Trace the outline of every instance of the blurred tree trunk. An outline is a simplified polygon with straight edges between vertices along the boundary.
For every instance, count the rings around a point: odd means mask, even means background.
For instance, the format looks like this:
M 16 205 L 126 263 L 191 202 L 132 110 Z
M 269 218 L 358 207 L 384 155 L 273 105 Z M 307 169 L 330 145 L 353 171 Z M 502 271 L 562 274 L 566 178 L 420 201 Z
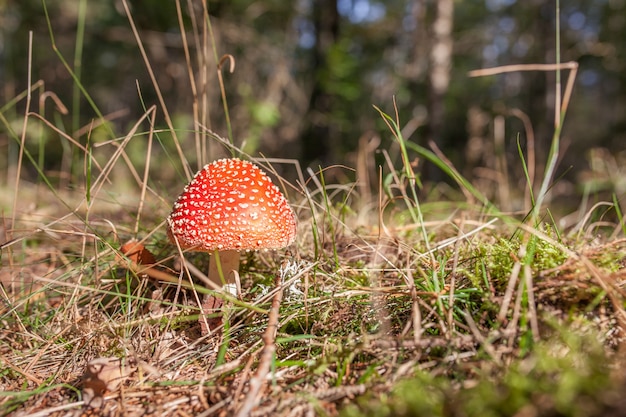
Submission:
M 432 28 L 429 62 L 429 90 L 427 139 L 432 141 L 441 146 L 446 115 L 445 98 L 450 82 L 450 74 L 452 63 L 453 40 L 452 36 L 454 7 L 454 0 L 435 0 L 436 8 Z M 424 176 L 431 180 L 437 180 L 441 174 L 439 170 L 428 169 Z
M 537 164 L 536 172 L 541 176 L 545 168 L 546 158 L 549 152 L 551 140 L 553 136 L 555 127 L 554 118 L 555 98 L 555 88 L 556 76 L 554 71 L 529 73 L 528 92 L 529 101 L 528 107 L 537 140 L 536 144 Z M 529 62 L 555 63 L 556 57 L 554 25 L 555 15 L 555 9 L 553 4 L 536 0 L 529 9 L 533 15 L 542 17 L 534 20 L 529 30 L 536 35 L 533 47 L 529 54 Z M 567 72 L 562 72 L 562 82 L 566 81 Z
M 432 43 L 430 51 L 430 69 L 429 73 L 430 89 L 430 97 L 429 110 L 431 130 L 431 138 L 436 140 L 440 135 L 444 120 L 445 112 L 444 97 L 447 92 L 450 82 L 450 76 L 453 42 L 452 35 L 454 4 L 453 0 L 438 0 L 436 3 L 436 14 L 432 26 Z
M 327 73 L 328 55 L 338 40 L 340 23 L 340 18 L 337 7 L 337 0 L 320 0 L 313 2 L 313 22 L 315 30 L 315 44 L 313 50 L 313 64 L 311 70 L 314 84 L 313 84 L 308 112 L 305 118 L 307 122 L 302 138 L 303 156 L 305 164 L 314 161 L 321 161 L 332 160 L 333 148 L 332 142 L 333 134 L 331 125 L 333 106 L 333 95 L 331 91 L 327 91 L 324 84 L 325 73 Z

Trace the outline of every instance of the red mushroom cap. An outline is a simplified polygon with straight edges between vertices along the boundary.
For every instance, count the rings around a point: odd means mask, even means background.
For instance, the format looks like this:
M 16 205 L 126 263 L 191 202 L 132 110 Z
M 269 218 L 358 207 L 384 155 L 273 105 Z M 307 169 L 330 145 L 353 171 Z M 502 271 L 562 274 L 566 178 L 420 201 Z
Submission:
M 252 163 L 234 158 L 218 160 L 204 167 L 185 188 L 174 204 L 172 214 L 167 218 L 169 239 L 178 241 L 181 247 L 203 251 L 278 249 L 289 245 L 294 241 L 296 234 L 296 221 L 295 214 L 278 188 L 262 170 Z

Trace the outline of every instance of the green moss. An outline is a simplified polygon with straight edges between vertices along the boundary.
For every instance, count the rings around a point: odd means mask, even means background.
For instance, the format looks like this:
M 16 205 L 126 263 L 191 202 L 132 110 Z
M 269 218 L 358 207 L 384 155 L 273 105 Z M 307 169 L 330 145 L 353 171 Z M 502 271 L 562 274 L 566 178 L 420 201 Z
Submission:
M 463 270 L 474 284 L 484 288 L 487 281 L 497 290 L 501 291 L 506 287 L 514 265 L 518 261 L 525 265 L 529 265 L 534 273 L 555 268 L 562 264 L 568 257 L 562 250 L 545 240 L 532 236 L 526 245 L 525 257 L 520 258 L 520 249 L 523 242 L 517 234 L 511 238 L 499 238 L 493 243 L 484 243 L 473 249 L 471 255 L 472 257 Z
M 466 388 L 460 387 L 452 378 L 419 371 L 411 378 L 398 383 L 387 394 L 378 394 L 374 389 L 343 410 L 342 417 L 361 416 L 463 416 L 472 417 L 524 415 L 579 416 L 600 416 L 619 407 L 619 396 L 624 387 L 616 384 L 609 375 L 609 362 L 596 335 L 577 329 L 573 330 L 557 329 L 554 337 L 536 345 L 532 353 L 526 357 L 515 361 L 510 366 L 478 374 L 476 378 L 466 379 Z

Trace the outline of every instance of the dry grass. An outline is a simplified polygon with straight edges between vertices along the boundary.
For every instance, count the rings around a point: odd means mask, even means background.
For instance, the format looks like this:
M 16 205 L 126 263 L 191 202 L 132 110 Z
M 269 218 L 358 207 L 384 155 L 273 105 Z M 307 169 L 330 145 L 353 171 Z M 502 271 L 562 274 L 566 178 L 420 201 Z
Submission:
M 166 243 L 161 219 L 168 213 L 166 205 L 153 212 L 161 216 L 142 216 L 140 233 L 132 234 L 131 217 L 114 212 L 90 212 L 79 220 L 75 214 L 20 212 L 12 225 L 6 218 L 6 234 L 14 237 L 3 245 L 1 359 L 2 408 L 18 414 L 63 415 L 67 413 L 142 414 L 234 414 L 243 404 L 260 359 L 271 296 L 270 285 L 285 259 L 298 266 L 285 278 L 275 349 L 267 379 L 254 403 L 252 415 L 333 415 L 361 394 L 376 395 L 392 391 L 397 383 L 422 372 L 459 381 L 455 391 L 479 382 L 485 369 L 497 377 L 510 364 L 533 353 L 533 346 L 551 339 L 561 326 L 576 326 L 574 331 L 599 337 L 607 358 L 619 358 L 623 343 L 622 319 L 626 240 L 574 240 L 536 231 L 510 238 L 515 228 L 465 210 L 443 220 L 428 222 L 430 254 L 417 231 L 421 225 L 400 222 L 405 210 L 385 216 L 384 229 L 362 213 L 345 213 L 346 207 L 325 208 L 325 193 L 318 189 L 318 201 L 313 198 L 294 203 L 300 216 L 299 239 L 289 254 L 268 252 L 249 255 L 241 273 L 245 304 L 233 306 L 226 328 L 208 336 L 201 336 L 195 290 L 157 279 L 131 268 L 119 249 L 121 243 L 133 237 L 141 238 L 159 261 L 158 270 L 177 279 L 174 248 Z M 103 385 L 103 397 L 87 406 L 83 400 L 95 381 Z M 520 259 L 524 247 L 535 238 L 535 253 L 530 261 Z M 92 371 L 93 359 L 106 358 L 108 371 Z M 198 255 L 193 262 L 202 268 L 204 257 Z

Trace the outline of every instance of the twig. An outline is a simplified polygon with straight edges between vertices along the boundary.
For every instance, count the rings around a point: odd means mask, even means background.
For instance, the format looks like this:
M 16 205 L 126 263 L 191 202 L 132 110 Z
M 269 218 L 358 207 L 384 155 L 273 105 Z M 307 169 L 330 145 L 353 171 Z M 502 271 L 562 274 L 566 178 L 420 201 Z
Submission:
M 235 399 L 240 398 L 245 385 L 246 380 L 249 378 L 256 355 L 252 353 L 248 358 L 243 368 L 243 369 L 238 377 L 238 382 L 236 385 L 235 393 L 231 397 Z M 237 408 L 235 403 L 233 408 Z
M 254 375 L 249 384 L 249 390 L 243 403 L 236 415 L 238 417 L 244 417 L 249 415 L 253 407 L 257 405 L 257 398 L 262 386 L 265 381 L 271 365 L 276 348 L 275 341 L 279 318 L 279 310 L 283 293 L 282 284 L 283 280 L 283 276 L 289 268 L 288 266 L 282 268 L 275 278 L 275 286 L 277 290 L 272 300 L 272 304 L 269 311 L 268 325 L 262 339 L 265 345 L 262 352 L 256 374 Z
M 20 368 L 16 365 L 15 365 L 9 360 L 5 358 L 3 354 L 0 354 L 0 364 L 7 369 L 11 369 L 15 372 L 20 374 L 25 377 L 32 382 L 38 385 L 42 385 L 44 381 L 39 378 L 33 374 L 28 371 L 30 370 Z
M 539 329 L 536 304 L 534 293 L 534 287 L 530 265 L 526 264 L 523 269 L 524 276 L 524 280 L 526 287 L 527 298 L 528 308 L 528 313 L 532 334 L 535 341 L 539 341 L 540 338 L 539 333 Z
M 31 417 L 43 417 L 48 416 L 56 412 L 68 410 L 72 408 L 83 407 L 85 403 L 81 401 L 70 403 L 44 409 L 32 414 L 27 414 Z
M 463 314 L 469 327 L 471 332 L 478 343 L 483 347 L 485 351 L 497 364 L 501 364 L 501 360 L 499 355 L 490 342 L 490 341 L 481 334 L 479 329 L 470 313 L 468 311 L 464 311 Z
M 567 62 L 566 63 L 554 64 L 520 64 L 500 66 L 491 68 L 473 70 L 468 72 L 468 77 L 475 77 L 488 76 L 511 72 L 526 71 L 553 71 L 559 69 L 568 69 L 573 70 L 578 68 L 578 62 Z
M 501 324 L 504 322 L 508 313 L 509 306 L 513 298 L 513 293 L 515 289 L 515 285 L 517 282 L 522 265 L 518 260 L 514 264 L 510 274 L 507 286 L 498 315 L 498 320 Z

